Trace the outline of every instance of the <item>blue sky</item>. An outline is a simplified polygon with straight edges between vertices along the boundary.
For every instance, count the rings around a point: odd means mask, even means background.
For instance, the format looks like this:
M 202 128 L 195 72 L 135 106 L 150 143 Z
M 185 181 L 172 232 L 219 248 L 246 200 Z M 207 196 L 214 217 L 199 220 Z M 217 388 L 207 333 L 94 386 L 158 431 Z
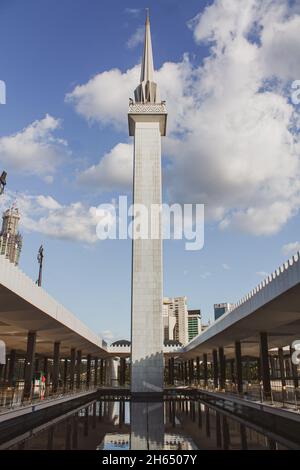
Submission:
M 20 267 L 34 279 L 37 275 L 36 253 L 41 242 L 45 247 L 44 288 L 98 333 L 110 331 L 114 337 L 129 337 L 130 317 L 131 241 L 94 241 L 95 228 L 89 215 L 91 209 L 122 194 L 130 194 L 131 142 L 127 132 L 126 106 L 135 86 L 142 49 L 140 30 L 144 23 L 144 7 L 150 7 L 153 48 L 158 83 L 169 110 L 169 133 L 163 145 L 164 189 L 165 200 L 176 202 L 200 202 L 206 204 L 205 245 L 200 252 L 186 252 L 182 242 L 164 242 L 164 294 L 168 296 L 187 295 L 189 308 L 201 308 L 205 322 L 212 317 L 214 302 L 236 301 L 261 281 L 264 275 L 272 271 L 299 247 L 299 132 L 299 106 L 292 105 L 288 93 L 293 80 L 300 79 L 299 10 L 296 2 L 245 0 L 243 12 L 236 1 L 177 1 L 173 0 L 126 2 L 121 1 L 45 0 L 0 0 L 0 77 L 7 85 L 7 104 L 0 107 L 0 169 L 8 169 L 8 192 L 1 202 L 3 208 L 16 197 L 21 210 L 24 241 Z M 125 173 L 120 175 L 119 161 L 124 165 Z M 265 82 L 271 83 L 266 91 Z

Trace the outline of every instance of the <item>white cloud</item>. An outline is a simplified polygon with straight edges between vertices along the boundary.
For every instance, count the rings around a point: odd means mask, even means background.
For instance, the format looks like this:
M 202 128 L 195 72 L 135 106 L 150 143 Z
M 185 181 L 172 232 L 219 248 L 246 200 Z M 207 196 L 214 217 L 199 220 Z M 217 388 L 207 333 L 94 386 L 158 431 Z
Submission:
M 133 175 L 133 144 L 119 143 L 99 161 L 99 163 L 90 167 L 81 173 L 78 178 L 78 182 L 89 187 L 95 188 L 99 191 L 127 190 L 132 187 Z
M 133 90 L 139 81 L 139 67 L 137 66 L 123 73 L 118 69 L 113 69 L 96 75 L 85 84 L 76 86 L 72 92 L 66 95 L 66 102 L 73 104 L 78 113 L 91 122 L 97 122 L 101 125 L 106 125 L 110 124 L 121 130 L 127 124 L 128 98 L 133 95 Z
M 47 114 L 43 119 L 35 121 L 31 124 L 16 134 L 0 137 L 0 159 L 2 163 L 6 168 L 21 172 L 24 174 L 33 174 L 43 176 L 46 182 L 51 183 L 51 178 L 57 167 L 69 153 L 68 147 L 65 141 L 54 136 L 55 131 L 59 129 L 61 121 Z
M 282 251 L 285 256 L 289 256 L 294 254 L 298 251 L 300 251 L 300 242 L 296 241 L 297 242 L 293 242 L 283 245 L 282 250 Z
M 61 204 L 52 197 L 41 195 L 36 196 L 25 193 L 20 193 L 17 197 L 16 204 L 19 209 L 21 218 L 20 223 L 21 229 L 30 232 L 37 232 L 53 238 L 65 240 L 70 240 L 88 243 L 95 243 L 98 239 L 96 232 L 96 227 L 98 223 L 104 222 L 106 214 L 98 208 L 94 206 L 87 206 L 80 202 L 76 202 L 68 204 Z M 15 199 L 13 194 L 8 191 L 0 198 L 0 210 L 3 210 L 13 203 Z
M 300 78 L 300 36 L 297 32 L 300 19 L 300 6 L 290 6 L 288 1 L 276 0 L 216 0 L 190 23 L 196 41 L 209 46 L 209 53 L 199 66 L 194 66 L 187 54 L 179 63 L 166 62 L 155 74 L 160 88 L 162 99 L 166 99 L 168 108 L 168 136 L 165 140 L 165 152 L 170 157 L 165 175 L 166 194 L 171 202 L 197 202 L 206 204 L 206 218 L 217 221 L 223 229 L 233 228 L 257 235 L 270 235 L 279 231 L 298 211 L 300 199 L 300 166 L 299 115 L 289 100 L 288 80 Z M 84 85 L 77 86 L 66 98 L 84 118 L 126 130 L 127 97 L 132 96 L 139 79 L 139 66 L 123 73 L 116 69 L 100 73 Z M 110 173 L 108 180 L 114 179 Z
M 140 44 L 142 44 L 144 40 L 144 34 L 145 29 L 144 26 L 139 26 L 136 30 L 129 38 L 127 42 L 127 47 L 131 49 L 134 48 Z

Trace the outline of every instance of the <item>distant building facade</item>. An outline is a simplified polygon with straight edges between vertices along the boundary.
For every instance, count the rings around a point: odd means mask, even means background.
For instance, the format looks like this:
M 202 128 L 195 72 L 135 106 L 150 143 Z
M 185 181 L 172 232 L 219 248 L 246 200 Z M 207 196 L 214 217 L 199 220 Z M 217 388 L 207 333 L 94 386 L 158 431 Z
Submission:
M 221 303 L 217 304 L 214 304 L 214 319 L 216 320 L 226 313 L 231 309 L 233 304 L 229 303 Z
M 184 297 L 169 298 L 165 297 L 163 301 L 163 314 L 164 336 L 164 341 L 171 340 L 175 340 L 179 342 L 183 345 L 188 344 L 188 318 L 187 299 L 184 295 Z
M 188 341 L 190 341 L 196 336 L 201 333 L 201 313 L 200 309 L 198 310 L 188 310 Z
M 20 218 L 19 212 L 16 207 L 11 207 L 4 212 L 2 226 L 0 234 L 0 254 L 5 256 L 12 264 L 18 265 L 21 251 L 22 247 L 22 236 L 18 230 L 18 226 Z
M 173 299 L 165 297 L 163 300 L 163 324 L 164 338 L 164 342 L 168 342 L 170 340 L 174 340 L 175 336 L 175 332 L 176 320 L 174 309 Z

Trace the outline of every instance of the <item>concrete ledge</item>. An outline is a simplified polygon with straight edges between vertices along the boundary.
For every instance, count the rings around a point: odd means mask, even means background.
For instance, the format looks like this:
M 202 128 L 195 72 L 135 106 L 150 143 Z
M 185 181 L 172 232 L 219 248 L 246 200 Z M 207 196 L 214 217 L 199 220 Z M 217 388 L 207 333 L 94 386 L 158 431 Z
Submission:
M 146 392 L 142 392 L 140 393 L 131 393 L 131 400 L 135 402 L 154 402 L 163 401 L 164 393 L 162 392 L 149 392 L 151 393 Z
M 35 405 L 30 405 L 3 413 L 0 417 L 0 444 L 6 443 L 21 433 L 24 433 L 31 430 L 32 428 L 40 426 L 45 423 L 79 407 L 84 405 L 85 403 L 93 401 L 97 399 L 97 390 L 92 390 L 94 391 L 83 392 L 70 396 L 40 402 Z

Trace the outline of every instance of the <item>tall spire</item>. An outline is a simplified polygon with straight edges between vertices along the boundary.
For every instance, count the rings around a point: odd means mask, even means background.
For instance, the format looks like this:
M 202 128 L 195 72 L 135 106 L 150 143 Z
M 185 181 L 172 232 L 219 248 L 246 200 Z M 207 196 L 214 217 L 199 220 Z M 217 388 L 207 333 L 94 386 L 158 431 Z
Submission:
M 146 17 L 145 30 L 144 50 L 143 55 L 141 67 L 141 73 L 140 82 L 139 86 L 135 89 L 135 101 L 143 103 L 156 103 L 160 102 L 160 100 L 157 86 L 154 80 L 154 71 L 153 58 L 150 25 L 149 9 L 147 9 Z
M 154 69 L 153 62 L 152 43 L 151 39 L 150 22 L 149 13 L 149 9 L 147 9 L 145 28 L 145 32 L 144 49 L 143 58 L 141 66 L 141 74 L 140 83 L 149 81 L 153 82 Z

